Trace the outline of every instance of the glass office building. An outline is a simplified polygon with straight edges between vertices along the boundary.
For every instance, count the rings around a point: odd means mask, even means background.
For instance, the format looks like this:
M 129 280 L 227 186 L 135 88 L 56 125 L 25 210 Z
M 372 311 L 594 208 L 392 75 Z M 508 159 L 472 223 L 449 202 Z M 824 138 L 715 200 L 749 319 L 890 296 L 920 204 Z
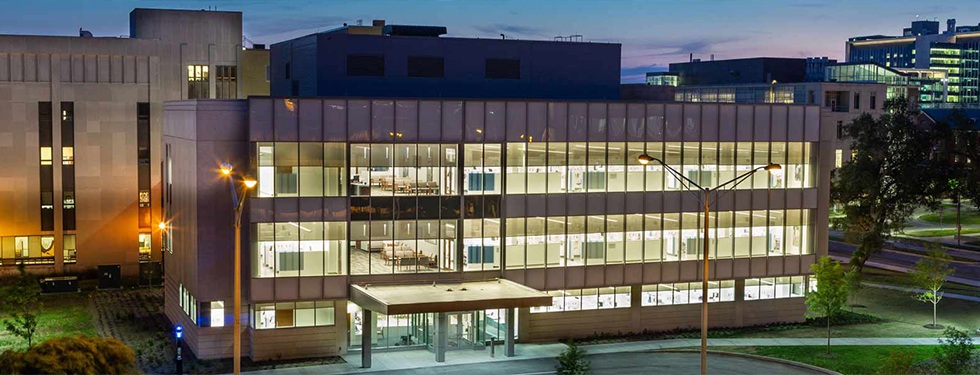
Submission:
M 174 259 L 188 269 L 230 254 L 223 246 L 202 247 L 203 240 L 229 231 L 224 225 L 182 231 L 180 218 L 197 212 L 226 213 L 227 182 L 216 178 L 190 177 L 192 165 L 207 169 L 207 163 L 234 162 L 259 181 L 250 195 L 243 251 L 250 346 L 247 353 L 257 360 L 274 356 L 297 357 L 411 347 L 443 354 L 454 349 L 483 349 L 492 341 L 538 342 L 608 333 L 665 330 L 698 325 L 700 300 L 709 298 L 713 326 L 736 326 L 802 319 L 810 263 L 825 252 L 830 144 L 821 138 L 819 107 L 806 105 L 519 101 L 252 98 L 247 101 L 171 103 L 167 111 L 196 113 L 196 136 L 176 122 L 166 124 L 167 163 L 176 170 L 163 182 L 174 195 L 194 190 L 215 200 L 177 198 L 172 208 L 176 255 L 181 247 L 195 248 L 198 256 Z M 640 165 L 636 158 L 648 153 L 699 184 L 711 187 L 773 162 L 782 165 L 781 173 L 760 172 L 713 197 L 708 244 L 712 266 L 710 295 L 701 296 L 699 268 L 704 218 L 698 195 L 659 164 Z M 217 322 L 214 313 L 229 314 L 229 291 L 197 297 L 196 321 Z M 218 285 L 228 276 L 209 272 L 195 277 Z M 468 289 L 469 299 L 443 294 Z M 486 281 L 505 289 L 483 293 Z M 194 329 L 221 330 L 209 322 Z M 290 336 L 288 348 L 277 336 Z

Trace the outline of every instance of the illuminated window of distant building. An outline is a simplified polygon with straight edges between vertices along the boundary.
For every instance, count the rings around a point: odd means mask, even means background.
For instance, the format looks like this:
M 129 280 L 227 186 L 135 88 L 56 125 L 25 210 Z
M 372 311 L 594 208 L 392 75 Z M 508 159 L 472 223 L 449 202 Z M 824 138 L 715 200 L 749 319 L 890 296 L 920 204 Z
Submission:
M 139 257 L 141 261 L 145 260 L 149 260 L 151 256 L 151 233 L 139 233 L 138 237 L 139 247 Z
M 843 150 L 837 149 L 839 150 L 835 150 L 835 167 L 838 168 L 842 167 L 843 158 L 842 160 L 843 152 Z
M 188 99 L 204 99 L 209 98 L 209 66 L 205 65 L 188 65 L 187 68 L 188 92 Z
M 77 260 L 77 253 L 76 236 L 73 234 L 66 234 L 63 238 L 63 247 L 64 263 L 75 263 Z

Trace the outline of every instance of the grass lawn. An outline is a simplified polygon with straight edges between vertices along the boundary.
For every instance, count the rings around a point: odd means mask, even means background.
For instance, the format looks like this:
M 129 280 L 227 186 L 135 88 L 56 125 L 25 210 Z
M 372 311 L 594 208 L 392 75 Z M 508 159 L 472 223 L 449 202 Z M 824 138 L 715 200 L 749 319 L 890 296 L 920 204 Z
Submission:
M 940 215 L 935 212 L 927 213 L 919 216 L 918 219 L 926 222 L 949 225 L 955 225 L 956 219 L 956 213 L 955 208 L 944 210 L 941 222 L 940 219 Z M 980 225 L 980 211 L 973 209 L 968 209 L 965 204 L 961 212 L 961 221 L 962 225 Z
M 913 237 L 940 237 L 953 236 L 957 234 L 956 228 L 950 228 L 948 229 L 938 229 L 916 230 L 906 230 L 903 234 Z M 962 235 L 976 234 L 980 233 L 980 228 L 963 228 L 960 233 Z
M 934 346 L 833 346 L 830 351 L 837 356 L 833 358 L 826 358 L 817 354 L 826 351 L 826 346 L 762 346 L 760 347 L 712 347 L 712 350 L 751 354 L 790 360 L 829 369 L 846 375 L 853 374 L 876 374 L 886 362 L 889 356 L 897 352 L 907 352 L 913 354 L 914 358 L 913 362 L 920 362 L 933 356 L 935 348 Z
M 940 337 L 943 330 L 929 329 L 922 326 L 932 322 L 932 305 L 912 299 L 911 294 L 900 291 L 866 287 L 858 291 L 853 299 L 855 303 L 866 307 L 849 307 L 852 311 L 877 316 L 885 321 L 877 323 L 840 326 L 832 326 L 832 337 Z M 980 303 L 949 298 L 945 298 L 939 303 L 938 316 L 939 324 L 950 325 L 973 333 L 980 325 Z M 826 337 L 826 329 L 821 327 L 803 327 L 789 330 L 766 330 L 747 332 L 736 336 L 744 338 L 793 338 Z
M 73 334 L 96 335 L 96 331 L 91 313 L 87 294 L 63 294 L 61 295 L 41 296 L 43 307 L 39 317 L 39 327 L 34 339 L 35 344 L 41 342 L 49 338 Z M 26 341 L 9 333 L 5 330 L 0 330 L 0 351 L 11 349 L 27 348 Z M 4 314 L 0 318 L 7 318 Z

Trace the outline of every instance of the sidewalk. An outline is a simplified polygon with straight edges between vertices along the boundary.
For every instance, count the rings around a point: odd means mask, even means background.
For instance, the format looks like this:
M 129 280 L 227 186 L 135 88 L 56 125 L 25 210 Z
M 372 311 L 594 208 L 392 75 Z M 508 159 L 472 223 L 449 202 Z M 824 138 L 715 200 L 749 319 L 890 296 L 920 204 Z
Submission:
M 251 372 L 249 374 L 341 374 L 410 369 L 466 364 L 485 363 L 557 357 L 567 346 L 560 343 L 546 344 L 516 344 L 516 357 L 505 357 L 498 351 L 496 358 L 491 358 L 488 350 L 476 350 L 452 351 L 447 353 L 446 362 L 440 363 L 435 362 L 433 354 L 425 350 L 418 350 L 387 352 L 375 352 L 372 359 L 373 367 L 369 369 L 360 368 L 360 353 L 353 353 L 342 356 L 349 363 L 329 365 L 300 367 Z M 580 346 L 589 354 L 600 354 L 647 351 L 696 347 L 700 345 L 700 339 L 672 339 L 665 340 L 627 342 Z M 822 346 L 827 344 L 826 338 L 777 338 L 727 339 L 708 339 L 709 348 L 723 346 Z M 831 338 L 832 345 L 841 346 L 910 345 L 939 345 L 938 338 Z

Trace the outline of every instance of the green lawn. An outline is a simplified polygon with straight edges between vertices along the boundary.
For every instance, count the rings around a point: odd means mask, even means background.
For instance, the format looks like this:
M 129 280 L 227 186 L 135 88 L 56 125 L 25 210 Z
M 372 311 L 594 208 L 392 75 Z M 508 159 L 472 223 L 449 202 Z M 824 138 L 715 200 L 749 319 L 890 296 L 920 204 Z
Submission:
M 904 234 L 913 237 L 940 237 L 953 236 L 957 234 L 956 228 L 950 228 L 948 229 L 938 229 L 916 230 L 906 230 Z M 962 235 L 976 234 L 980 233 L 980 228 L 963 228 L 960 233 Z
M 751 354 L 786 359 L 829 369 L 846 375 L 853 374 L 876 374 L 886 362 L 889 356 L 897 352 L 907 352 L 912 354 L 915 362 L 919 362 L 934 356 L 935 346 L 836 346 L 831 348 L 831 352 L 837 357 L 828 359 L 817 354 L 826 351 L 826 346 L 783 346 L 779 347 L 763 346 L 761 347 L 711 347 L 712 350 Z
M 87 294 L 62 294 L 62 295 L 41 296 L 43 307 L 39 317 L 39 327 L 34 339 L 34 343 L 43 342 L 46 338 L 75 334 L 96 335 L 96 331 L 89 305 Z M 0 329 L 0 351 L 9 349 L 26 347 L 26 341 L 11 334 L 5 330 Z M 0 320 L 6 317 L 0 314 Z
M 955 208 L 944 210 L 941 222 L 940 219 L 940 215 L 935 212 L 924 214 L 919 216 L 918 219 L 927 222 L 948 225 L 955 225 L 956 219 L 956 213 Z M 961 211 L 961 225 L 980 225 L 980 211 L 973 209 L 967 209 L 966 204 Z

